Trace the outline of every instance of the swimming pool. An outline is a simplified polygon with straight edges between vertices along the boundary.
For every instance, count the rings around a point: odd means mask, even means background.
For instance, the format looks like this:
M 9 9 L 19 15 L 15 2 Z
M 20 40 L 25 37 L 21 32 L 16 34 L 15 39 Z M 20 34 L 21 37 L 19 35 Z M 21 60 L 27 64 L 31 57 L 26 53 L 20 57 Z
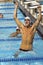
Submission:
M 10 65 L 8 64 L 13 65 L 42 65 L 43 64 L 42 60 L 40 60 L 43 56 L 43 41 L 40 36 L 39 36 L 37 32 L 36 33 L 34 38 L 33 47 L 33 51 L 29 52 L 31 51 L 27 52 L 24 52 L 20 53 L 20 54 L 16 60 L 14 57 L 13 56 L 15 52 L 19 49 L 21 42 L 21 38 L 19 38 L 19 39 L 15 37 L 16 38 L 13 38 L 9 37 L 11 33 L 15 32 L 16 30 L 17 25 L 16 24 L 13 18 L 14 8 L 14 4 L 12 3 L 7 2 L 9 3 L 0 3 L 0 13 L 3 13 L 3 18 L 4 16 L 3 20 L 1 17 L 0 22 L 0 61 L 3 61 L 1 62 L 0 63 L 2 65 Z M 16 13 L 18 13 L 18 17 L 20 20 L 21 21 L 24 23 L 24 16 L 20 10 L 18 8 L 18 12 Z M 40 59 L 38 61 L 35 59 Z M 15 61 L 13 60 L 15 59 Z M 8 60 L 9 62 L 7 62 Z M 32 60 L 32 58 L 33 58 L 33 59 Z M 9 61 L 9 59 L 10 59 L 10 60 Z M 24 59 L 24 60 L 23 61 L 23 59 Z M 27 60 L 26 61 L 26 59 L 27 59 Z M 29 59 L 30 59 L 30 60 L 29 61 Z M 5 62 L 4 63 L 4 61 L 5 61 Z M 13 61 L 14 62 L 12 62 L 12 61 Z M 19 62 L 18 63 L 18 61 L 19 61 Z M 20 61 L 21 61 L 21 62 L 20 63 Z M 23 63 L 22 64 L 22 62 L 23 62 Z M 30 62 L 31 62 L 31 63 L 30 64 Z M 10 61 L 11 61 L 11 62 L 10 62 Z

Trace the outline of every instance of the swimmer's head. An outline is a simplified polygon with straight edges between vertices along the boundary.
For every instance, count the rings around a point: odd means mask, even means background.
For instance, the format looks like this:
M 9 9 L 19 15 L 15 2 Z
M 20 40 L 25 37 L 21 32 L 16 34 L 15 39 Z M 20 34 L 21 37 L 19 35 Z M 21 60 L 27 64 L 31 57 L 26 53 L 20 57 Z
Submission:
M 16 29 L 17 34 L 18 33 L 20 33 L 20 30 L 18 26 Z
M 0 14 L 0 18 L 3 18 L 3 14 L 1 12 Z
M 26 16 L 28 17 L 25 17 L 25 26 L 30 26 L 30 17 Z
M 20 31 L 19 26 L 18 28 L 17 26 L 16 31 Z

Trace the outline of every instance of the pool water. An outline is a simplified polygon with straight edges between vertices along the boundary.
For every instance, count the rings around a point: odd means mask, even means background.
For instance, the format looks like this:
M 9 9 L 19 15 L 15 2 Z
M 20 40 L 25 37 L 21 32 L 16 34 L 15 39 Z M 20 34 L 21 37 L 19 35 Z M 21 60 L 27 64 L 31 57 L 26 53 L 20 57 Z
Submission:
M 42 6 L 43 5 L 43 1 L 40 0 L 39 2 Z
M 4 14 L 3 15 L 3 18 L 0 19 L 0 61 L 2 59 L 6 59 L 13 58 L 14 60 L 14 57 L 13 56 L 20 47 L 20 45 L 22 40 L 23 39 L 19 38 L 14 37 L 16 38 L 12 38 L 11 39 L 10 34 L 16 31 L 17 23 L 16 25 L 14 18 L 13 20 L 14 7 L 15 9 L 14 5 L 15 7 L 14 3 L 8 3 L 10 2 L 6 3 L 0 3 L 0 13 Z M 35 57 L 40 58 L 38 57 L 42 58 L 43 56 L 43 40 L 42 39 L 36 31 L 36 33 L 34 38 L 33 47 L 33 51 L 25 52 L 20 53 L 18 57 L 16 58 L 37 58 Z M 43 62 L 41 61 L 33 61 L 35 62 L 31 61 L 24 61 L 23 64 L 21 60 L 21 62 L 19 61 L 20 62 L 14 61 L 10 62 L 0 62 L 0 65 L 10 65 L 8 64 L 13 65 L 43 65 Z M 24 23 L 24 16 L 20 10 L 18 8 L 17 16 L 18 14 L 17 18 L 18 17 L 20 21 Z M 31 62 L 31 63 L 30 64 L 30 62 Z

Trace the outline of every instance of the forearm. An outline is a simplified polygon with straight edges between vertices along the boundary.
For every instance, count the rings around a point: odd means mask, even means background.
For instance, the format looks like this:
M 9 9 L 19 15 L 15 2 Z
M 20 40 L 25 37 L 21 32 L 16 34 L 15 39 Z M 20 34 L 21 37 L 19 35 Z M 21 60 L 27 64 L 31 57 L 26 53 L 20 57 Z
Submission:
M 15 37 L 19 34 L 16 32 L 15 32 L 11 34 L 10 37 Z
M 17 17 L 17 7 L 15 5 L 14 15 L 14 19 L 18 18 Z
M 37 19 L 35 23 L 36 26 L 38 26 L 42 18 L 41 12 L 40 11 Z
M 40 10 L 37 20 L 40 22 L 42 18 L 41 12 Z

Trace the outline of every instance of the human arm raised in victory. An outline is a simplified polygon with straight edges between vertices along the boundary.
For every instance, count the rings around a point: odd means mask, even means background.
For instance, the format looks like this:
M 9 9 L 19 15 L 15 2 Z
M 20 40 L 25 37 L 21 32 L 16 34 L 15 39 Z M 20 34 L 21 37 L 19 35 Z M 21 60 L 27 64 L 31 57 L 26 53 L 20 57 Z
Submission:
M 38 9 L 39 14 L 37 20 L 36 20 L 34 24 L 33 22 L 32 28 L 35 28 L 35 30 L 38 26 L 42 18 L 41 11 L 41 6 L 39 6 Z
M 23 27 L 22 21 L 21 23 L 20 21 L 17 17 L 17 12 L 18 6 L 18 2 L 16 2 L 15 6 L 14 15 L 14 19 L 19 28 Z

